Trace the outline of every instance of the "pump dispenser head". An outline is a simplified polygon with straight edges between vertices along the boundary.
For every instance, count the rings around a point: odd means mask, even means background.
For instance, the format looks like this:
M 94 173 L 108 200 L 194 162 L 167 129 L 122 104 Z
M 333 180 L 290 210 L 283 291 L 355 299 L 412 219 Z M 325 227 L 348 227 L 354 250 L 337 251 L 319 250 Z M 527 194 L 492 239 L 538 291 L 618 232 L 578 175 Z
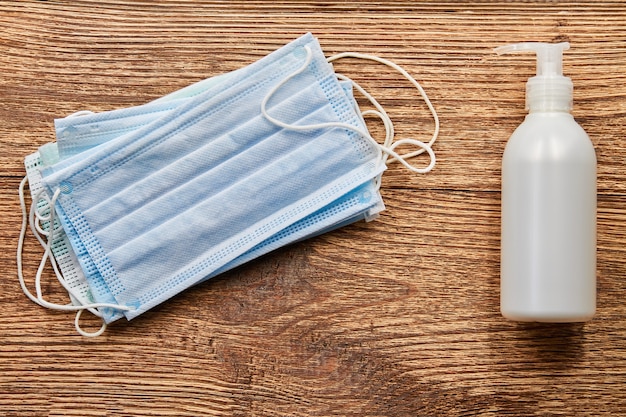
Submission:
M 537 75 L 528 79 L 526 90 L 526 109 L 532 112 L 552 111 L 569 112 L 572 108 L 573 84 L 570 78 L 563 76 L 562 67 L 562 59 L 563 51 L 569 49 L 569 42 L 564 42 L 555 44 L 536 42 L 524 42 L 495 48 L 495 52 L 499 54 L 517 52 L 534 51 L 537 56 Z

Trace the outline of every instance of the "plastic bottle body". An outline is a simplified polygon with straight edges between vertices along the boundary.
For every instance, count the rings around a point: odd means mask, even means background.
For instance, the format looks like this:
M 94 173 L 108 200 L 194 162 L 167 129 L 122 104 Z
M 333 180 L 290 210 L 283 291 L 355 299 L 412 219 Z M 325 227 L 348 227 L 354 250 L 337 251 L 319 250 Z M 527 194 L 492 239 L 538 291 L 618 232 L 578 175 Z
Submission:
M 595 315 L 596 299 L 596 217 L 597 201 L 596 178 L 596 158 L 592 143 L 584 131 L 568 112 L 532 112 L 511 136 L 504 153 L 502 167 L 501 282 L 501 312 L 504 317 L 517 321 L 573 322 L 587 321 Z

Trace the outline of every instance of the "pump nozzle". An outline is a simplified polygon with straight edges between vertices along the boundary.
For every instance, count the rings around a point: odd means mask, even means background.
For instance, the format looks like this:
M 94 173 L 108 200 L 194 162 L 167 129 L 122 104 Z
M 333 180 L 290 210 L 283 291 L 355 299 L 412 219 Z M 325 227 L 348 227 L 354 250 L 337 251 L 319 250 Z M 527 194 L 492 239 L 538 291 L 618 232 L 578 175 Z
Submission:
M 570 46 L 569 42 L 564 42 L 556 44 L 543 43 L 539 42 L 527 42 L 502 46 L 494 49 L 496 53 L 501 54 L 515 52 L 532 51 L 536 52 L 537 58 L 537 76 L 548 76 L 553 75 L 562 76 L 562 55 L 564 50 L 568 50 Z
M 569 49 L 570 43 L 565 42 L 554 44 L 538 42 L 526 42 L 502 46 L 494 49 L 497 54 L 531 51 L 535 52 L 537 56 L 537 71 L 536 76 L 529 79 L 527 85 L 526 108 L 532 111 L 570 111 L 572 107 L 573 84 L 569 78 L 563 76 L 562 65 L 562 59 L 563 51 Z

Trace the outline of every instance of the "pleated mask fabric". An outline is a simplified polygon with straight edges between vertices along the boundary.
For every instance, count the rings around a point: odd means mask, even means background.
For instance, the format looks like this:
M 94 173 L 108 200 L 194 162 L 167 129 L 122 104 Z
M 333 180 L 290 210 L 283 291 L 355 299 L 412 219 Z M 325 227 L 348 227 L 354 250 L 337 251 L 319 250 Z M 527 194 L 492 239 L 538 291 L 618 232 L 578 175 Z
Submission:
M 84 110 L 63 118 L 54 119 L 57 151 L 60 159 L 66 159 L 138 129 L 149 124 L 191 100 L 195 96 L 209 91 L 220 84 L 226 83 L 229 77 L 235 77 L 238 70 L 205 79 L 145 104 L 121 109 L 96 113 Z
M 37 168 L 73 156 L 148 125 L 202 92 L 207 91 L 218 82 L 225 82 L 230 73 L 204 80 L 148 104 L 99 113 L 84 111 L 55 121 L 57 140 L 56 144 L 45 144 L 36 155 L 28 156 L 27 171 L 31 192 L 40 190 L 41 177 Z M 281 231 L 205 278 L 210 278 L 285 245 L 361 220 L 372 220 L 385 208 L 376 183 L 373 179 L 320 210 Z M 113 303 L 114 300 L 104 280 L 82 244 L 78 249 L 80 257 L 76 256 L 65 233 L 61 230 L 55 236 L 55 242 L 52 246 L 52 254 L 56 258 L 64 276 L 71 277 L 67 283 L 78 294 L 71 298 L 76 305 L 84 305 L 90 302 Z M 351 81 L 339 81 L 341 86 L 353 105 L 356 112 L 361 114 L 353 95 Z M 122 313 L 107 308 L 105 316 L 107 323 L 120 318 Z M 363 119 L 360 128 L 366 129 Z M 39 158 L 39 154 L 48 156 Z M 88 271 L 87 277 L 83 271 Z
M 126 318 L 131 319 L 218 271 L 266 240 L 313 214 L 376 178 L 386 168 L 381 162 L 380 149 L 357 132 L 363 128 L 362 119 L 341 87 L 315 39 L 308 34 L 238 72 L 209 93 L 202 93 L 149 125 L 58 162 L 42 171 L 43 181 L 56 202 L 55 208 L 73 247 L 84 247 L 117 303 L 132 310 L 124 311 Z M 259 113 L 259 107 L 271 91 L 273 95 L 267 107 L 272 116 L 295 126 L 330 126 L 299 131 L 278 126 Z M 355 126 L 355 130 L 342 128 L 337 125 Z
M 216 84 L 223 82 L 234 72 L 206 79 L 176 91 L 144 105 L 98 113 L 87 111 L 81 111 L 67 117 L 55 120 L 55 131 L 58 142 L 45 144 L 36 152 L 25 157 L 25 165 L 32 201 L 39 206 L 37 210 L 46 210 L 46 205 L 50 198 L 43 188 L 40 170 L 55 163 L 94 148 L 104 143 L 145 126 L 184 103 L 194 96 L 206 91 Z M 59 278 L 68 291 L 72 303 L 77 306 L 83 306 L 95 303 L 116 303 L 101 275 L 80 240 L 75 240 L 77 247 L 75 252 L 63 228 L 57 227 L 51 245 L 51 262 L 57 266 L 62 274 Z M 110 322 L 123 317 L 120 311 L 108 308 L 94 314 L 103 316 L 105 321 Z M 49 222 L 44 222 L 41 226 L 48 232 Z M 45 198 L 36 202 L 37 196 Z
M 219 81 L 224 83 L 230 74 L 224 74 L 192 85 L 155 101 L 143 105 L 100 113 L 82 112 L 55 121 L 59 159 L 64 159 L 93 148 L 125 134 L 131 133 L 153 122 L 188 101 L 201 92 L 207 91 Z M 371 180 L 320 210 L 293 224 L 251 249 L 204 279 L 207 279 L 247 262 L 282 246 L 362 220 L 372 220 L 385 208 L 375 181 Z M 81 248 L 82 269 L 75 255 L 60 265 L 63 272 L 72 275 L 76 274 L 75 270 L 86 270 L 95 272 L 89 279 L 92 287 L 96 288 L 95 297 L 90 298 L 99 302 L 112 302 L 110 292 L 85 250 Z M 338 81 L 358 115 L 360 112 L 353 95 L 351 81 Z M 69 245 L 69 240 L 67 245 L 53 245 L 53 254 L 63 256 L 63 253 L 58 254 L 56 248 L 61 247 L 66 252 Z M 109 311 L 116 314 L 107 320 L 121 317 L 121 313 Z M 360 128 L 366 130 L 365 122 L 361 119 Z M 36 179 L 29 177 L 30 184 Z M 69 261 L 76 259 L 75 266 Z

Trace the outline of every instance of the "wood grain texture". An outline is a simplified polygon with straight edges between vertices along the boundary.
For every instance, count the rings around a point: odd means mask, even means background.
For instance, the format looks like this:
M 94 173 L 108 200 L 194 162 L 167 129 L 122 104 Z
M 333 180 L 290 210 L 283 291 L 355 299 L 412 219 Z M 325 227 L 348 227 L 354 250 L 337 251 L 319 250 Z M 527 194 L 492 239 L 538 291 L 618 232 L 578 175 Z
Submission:
M 626 415 L 626 195 L 624 126 L 626 122 L 626 6 L 621 1 L 403 2 L 172 1 L 2 1 L 0 5 L 0 209 L 3 220 L 0 248 L 3 275 L 0 290 L 0 416 L 433 416 Z M 143 103 L 198 80 L 247 65 L 308 30 L 318 37 L 327 55 L 349 50 L 377 54 L 401 64 L 422 83 L 441 116 L 441 135 L 435 147 L 439 163 L 433 172 L 418 177 L 396 165 L 385 172 L 383 190 L 387 210 L 373 223 L 360 223 L 278 251 L 191 289 L 133 321 L 116 323 L 99 339 L 86 339 L 75 334 L 71 315 L 43 310 L 26 299 L 16 280 L 15 248 L 21 219 L 16 189 L 24 173 L 23 157 L 54 138 L 53 119 L 83 109 L 101 111 Z M 563 66 L 575 85 L 575 117 L 592 138 L 598 159 L 598 314 L 589 324 L 521 324 L 504 321 L 499 314 L 500 160 L 507 139 L 524 117 L 524 83 L 535 71 L 531 57 L 493 55 L 492 47 L 523 40 L 571 41 Z M 390 112 L 400 137 L 428 138 L 434 126 L 426 108 L 410 85 L 382 66 L 347 59 L 336 63 L 336 68 L 366 86 Z M 25 250 L 25 268 L 32 277 L 42 253 L 30 239 Z M 48 273 L 44 292 L 56 301 L 66 300 Z

